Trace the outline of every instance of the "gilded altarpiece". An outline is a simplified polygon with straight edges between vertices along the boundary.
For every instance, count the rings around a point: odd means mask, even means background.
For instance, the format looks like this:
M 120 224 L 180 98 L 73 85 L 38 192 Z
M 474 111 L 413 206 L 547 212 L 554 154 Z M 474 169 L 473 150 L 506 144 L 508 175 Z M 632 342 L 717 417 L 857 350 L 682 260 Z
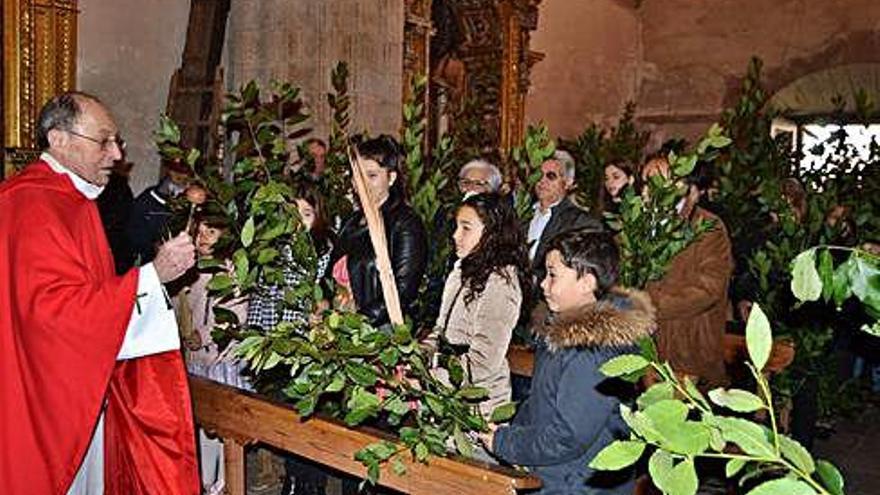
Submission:
M 55 94 L 75 88 L 76 78 L 77 0 L 3 0 L 3 19 L 2 23 L 3 55 L 2 75 L 3 85 L 2 111 L 3 159 L 2 171 L 5 177 L 37 155 L 36 124 L 39 110 L 43 104 Z
M 458 149 L 468 156 L 480 155 L 504 162 L 511 148 L 520 144 L 524 131 L 525 100 L 529 85 L 530 70 L 543 56 L 528 49 L 531 33 L 537 26 L 539 0 L 408 0 L 407 5 L 407 21 L 405 31 L 404 67 L 405 84 L 416 74 L 428 74 L 430 85 L 426 103 L 429 117 L 429 140 L 445 133 L 455 136 Z

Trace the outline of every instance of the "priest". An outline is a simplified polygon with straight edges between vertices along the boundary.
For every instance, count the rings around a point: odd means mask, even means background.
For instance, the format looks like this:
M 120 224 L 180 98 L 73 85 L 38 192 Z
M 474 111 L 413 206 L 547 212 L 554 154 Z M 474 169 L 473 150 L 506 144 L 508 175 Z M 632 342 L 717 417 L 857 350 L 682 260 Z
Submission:
M 39 160 L 0 185 L 0 493 L 7 495 L 126 494 L 198 494 L 199 487 L 190 399 L 175 320 L 162 285 L 182 275 L 194 262 L 194 248 L 188 235 L 182 234 L 161 245 L 154 261 L 118 277 L 94 200 L 109 180 L 114 161 L 121 159 L 124 144 L 109 110 L 94 96 L 72 91 L 54 98 L 40 111 L 38 137 L 44 151 Z

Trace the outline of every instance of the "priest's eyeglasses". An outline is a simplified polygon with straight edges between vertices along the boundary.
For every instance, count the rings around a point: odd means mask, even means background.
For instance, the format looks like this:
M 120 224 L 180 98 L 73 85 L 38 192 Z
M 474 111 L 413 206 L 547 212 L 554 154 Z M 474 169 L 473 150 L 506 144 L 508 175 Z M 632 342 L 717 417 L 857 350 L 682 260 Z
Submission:
M 119 134 L 107 138 L 99 139 L 89 136 L 70 130 L 66 131 L 73 135 L 93 142 L 98 144 L 103 152 L 109 151 L 111 144 L 117 146 L 120 151 L 124 151 L 126 147 L 126 143 Z

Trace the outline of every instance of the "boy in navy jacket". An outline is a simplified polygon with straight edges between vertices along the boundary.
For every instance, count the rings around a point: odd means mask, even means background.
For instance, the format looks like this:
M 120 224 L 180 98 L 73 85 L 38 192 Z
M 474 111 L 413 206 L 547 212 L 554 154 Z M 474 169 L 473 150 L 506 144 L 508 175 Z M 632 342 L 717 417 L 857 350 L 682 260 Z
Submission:
M 598 369 L 603 363 L 620 354 L 636 352 L 636 343 L 640 338 L 650 336 L 656 325 L 654 309 L 646 293 L 613 289 L 618 273 L 618 251 L 611 234 L 588 229 L 561 234 L 551 242 L 546 259 L 547 274 L 541 285 L 550 313 L 534 331 L 537 344 L 531 394 L 521 406 L 511 424 L 501 427 L 484 439 L 492 452 L 504 461 L 529 467 L 543 482 L 542 494 L 593 494 L 632 493 L 633 483 L 631 473 L 596 472 L 587 465 L 597 453 L 614 440 L 627 437 L 626 427 L 619 416 L 619 405 L 627 387 L 618 380 L 607 379 Z

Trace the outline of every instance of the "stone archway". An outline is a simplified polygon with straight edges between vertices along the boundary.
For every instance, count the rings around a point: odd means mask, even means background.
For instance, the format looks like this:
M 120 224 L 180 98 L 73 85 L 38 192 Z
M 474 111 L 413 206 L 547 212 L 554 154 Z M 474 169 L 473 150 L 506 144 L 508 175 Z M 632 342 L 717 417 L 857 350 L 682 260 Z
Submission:
M 871 30 L 849 32 L 835 40 L 828 43 L 823 50 L 801 57 L 795 57 L 787 59 L 782 64 L 775 66 L 765 66 L 763 73 L 762 82 L 768 95 L 774 95 L 790 85 L 803 78 L 837 67 L 855 65 L 880 63 L 880 31 Z M 740 92 L 741 81 L 739 77 L 728 79 L 727 90 L 722 104 L 727 107 L 735 104 Z
M 829 115 L 840 109 L 834 101 L 841 97 L 845 105 L 842 109 L 846 112 L 854 111 L 854 98 L 857 91 L 864 91 L 876 102 L 880 96 L 880 61 L 876 62 L 844 64 L 816 71 L 801 77 L 778 89 L 768 101 L 775 108 L 784 110 L 792 117 Z

